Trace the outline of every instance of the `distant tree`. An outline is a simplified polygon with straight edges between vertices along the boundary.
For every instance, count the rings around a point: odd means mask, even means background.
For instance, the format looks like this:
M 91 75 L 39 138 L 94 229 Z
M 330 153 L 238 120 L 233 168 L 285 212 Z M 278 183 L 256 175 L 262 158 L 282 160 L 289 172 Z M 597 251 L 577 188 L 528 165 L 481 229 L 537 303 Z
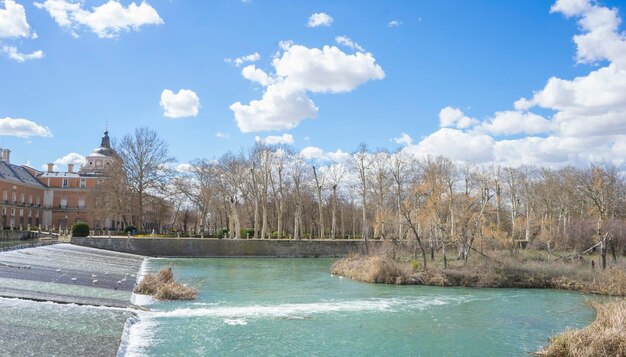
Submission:
M 143 230 L 144 201 L 146 193 L 153 194 L 157 194 L 164 191 L 173 173 L 172 169 L 167 166 L 176 159 L 169 155 L 168 146 L 166 142 L 159 137 L 156 131 L 146 127 L 141 128 L 136 128 L 132 134 L 127 134 L 120 140 L 119 145 L 115 149 L 121 160 L 121 164 L 128 182 L 129 187 L 137 199 L 137 224 L 139 231 Z

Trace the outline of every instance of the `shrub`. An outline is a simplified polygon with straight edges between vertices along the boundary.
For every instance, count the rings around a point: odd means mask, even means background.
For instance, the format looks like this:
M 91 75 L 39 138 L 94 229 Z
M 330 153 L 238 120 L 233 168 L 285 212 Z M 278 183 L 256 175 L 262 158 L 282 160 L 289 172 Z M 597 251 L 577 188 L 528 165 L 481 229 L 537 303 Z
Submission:
M 194 300 L 197 294 L 197 290 L 174 280 L 173 272 L 170 264 L 160 270 L 158 274 L 148 274 L 144 276 L 139 284 L 134 290 L 135 293 L 154 296 L 155 299 L 162 300 Z
M 240 237 L 243 238 L 252 238 L 254 235 L 254 230 L 249 228 L 242 228 L 240 231 Z
M 136 227 L 135 227 L 131 225 L 127 226 L 126 226 L 124 230 L 124 233 L 130 233 L 134 232 L 132 231 L 137 232 Z
M 90 231 L 90 227 L 85 223 L 80 222 L 74 224 L 71 229 L 72 233 L 72 236 L 77 237 L 85 237 L 89 236 Z

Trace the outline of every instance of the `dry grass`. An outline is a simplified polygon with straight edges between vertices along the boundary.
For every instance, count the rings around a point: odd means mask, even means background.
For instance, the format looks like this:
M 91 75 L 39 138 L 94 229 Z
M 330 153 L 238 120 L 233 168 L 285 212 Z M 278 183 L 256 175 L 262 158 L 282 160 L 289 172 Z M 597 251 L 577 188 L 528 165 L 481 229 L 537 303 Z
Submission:
M 404 280 L 410 275 L 410 271 L 405 266 L 386 256 L 369 256 L 351 255 L 334 263 L 331 268 L 331 273 L 338 275 L 345 276 L 360 281 L 376 283 L 399 284 L 408 283 Z
M 616 296 L 626 296 L 626 267 L 622 262 L 604 271 L 591 268 L 589 261 L 579 260 L 564 260 L 540 251 L 527 250 L 513 254 L 509 251 L 491 251 L 488 258 L 474 254 L 466 266 L 462 260 L 448 260 L 448 268 L 444 269 L 442 260 L 429 261 L 427 270 L 419 270 L 419 264 L 413 268 L 413 261 L 405 255 L 397 254 L 392 255 L 383 253 L 378 255 L 351 255 L 335 263 L 331 268 L 331 273 L 366 282 L 401 284 L 412 284 L 444 286 L 527 288 L 545 288 L 569 290 Z
M 594 304 L 597 314 L 595 321 L 585 328 L 578 330 L 570 330 L 563 333 L 552 339 L 548 347 L 536 353 L 537 356 L 554 357 L 626 357 L 626 301 L 620 301 L 606 304 Z
M 194 300 L 197 294 L 197 289 L 185 285 L 179 282 L 175 281 L 173 273 L 170 264 L 160 270 L 158 274 L 146 274 L 134 290 L 134 292 L 139 294 L 150 295 L 159 300 Z

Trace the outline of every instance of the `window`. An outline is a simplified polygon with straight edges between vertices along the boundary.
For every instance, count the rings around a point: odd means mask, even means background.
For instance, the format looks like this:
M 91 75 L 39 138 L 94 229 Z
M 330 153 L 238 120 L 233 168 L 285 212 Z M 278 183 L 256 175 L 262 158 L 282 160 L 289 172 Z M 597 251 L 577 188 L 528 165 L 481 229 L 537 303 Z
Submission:
M 32 210 L 29 209 L 28 212 L 28 217 L 31 217 L 32 215 Z
M 80 180 L 80 188 L 86 188 L 86 179 L 82 178 Z
M 36 198 L 36 205 L 39 206 L 40 202 L 40 198 L 38 195 Z
M 67 199 L 65 198 L 61 198 L 60 203 L 60 207 L 62 208 L 66 208 L 67 206 Z
M 23 204 L 25 203 L 25 195 L 26 194 L 22 193 L 20 195 L 20 203 Z
M 15 208 L 11 208 L 11 216 L 15 216 Z
M 62 185 L 62 187 L 68 187 L 68 180 L 67 178 L 63 178 Z
M 33 203 L 33 196 L 31 195 L 29 195 L 29 205 L 32 205 Z
M 93 161 L 89 161 L 89 166 L 93 166 Z
M 8 193 L 7 191 L 3 191 L 3 201 L 7 202 L 6 201 L 8 200 Z
M 35 212 L 35 217 L 38 218 L 39 216 L 39 212 L 37 209 Z
M 12 202 L 15 203 L 17 202 L 17 194 L 18 193 L 14 192 L 12 194 Z
M 6 212 L 6 208 L 4 206 L 2 209 L 2 215 L 5 216 L 7 211 Z
M 81 209 L 85 207 L 85 199 L 81 198 L 79 199 L 78 200 L 78 208 L 82 208 Z
M 20 209 L 19 212 L 19 216 L 22 217 L 23 217 L 24 213 L 24 209 Z

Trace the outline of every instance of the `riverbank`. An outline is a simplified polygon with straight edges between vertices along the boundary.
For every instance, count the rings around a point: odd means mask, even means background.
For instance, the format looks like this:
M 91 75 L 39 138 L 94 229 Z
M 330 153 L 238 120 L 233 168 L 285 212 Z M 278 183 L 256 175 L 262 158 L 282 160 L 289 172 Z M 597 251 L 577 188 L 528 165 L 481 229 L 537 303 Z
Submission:
M 596 314 L 596 319 L 588 326 L 582 329 L 566 331 L 551 339 L 549 345 L 533 355 L 544 357 L 562 357 L 566 356 L 587 357 L 622 357 L 626 356 L 626 301 L 623 300 L 604 304 L 593 304 Z
M 4 312 L 0 325 L 0 343 L 4 352 L 11 356 L 90 355 L 116 355 L 127 323 L 133 320 L 136 315 L 130 301 L 137 277 L 144 258 L 139 256 L 65 244 L 50 245 L 0 252 L 0 309 Z
M 421 269 L 421 260 L 402 258 L 393 259 L 390 255 L 350 255 L 338 261 L 331 266 L 331 273 L 360 281 L 373 283 L 406 284 L 443 286 L 514 288 L 540 288 L 559 289 L 614 296 L 626 296 L 626 269 L 623 262 L 604 271 L 592 268 L 589 263 L 578 259 L 569 261 L 537 251 L 522 251 L 515 254 L 507 252 L 491 252 L 490 257 L 475 255 L 466 265 L 461 261 L 449 261 L 445 269 L 442 261 L 429 261 L 429 269 Z

